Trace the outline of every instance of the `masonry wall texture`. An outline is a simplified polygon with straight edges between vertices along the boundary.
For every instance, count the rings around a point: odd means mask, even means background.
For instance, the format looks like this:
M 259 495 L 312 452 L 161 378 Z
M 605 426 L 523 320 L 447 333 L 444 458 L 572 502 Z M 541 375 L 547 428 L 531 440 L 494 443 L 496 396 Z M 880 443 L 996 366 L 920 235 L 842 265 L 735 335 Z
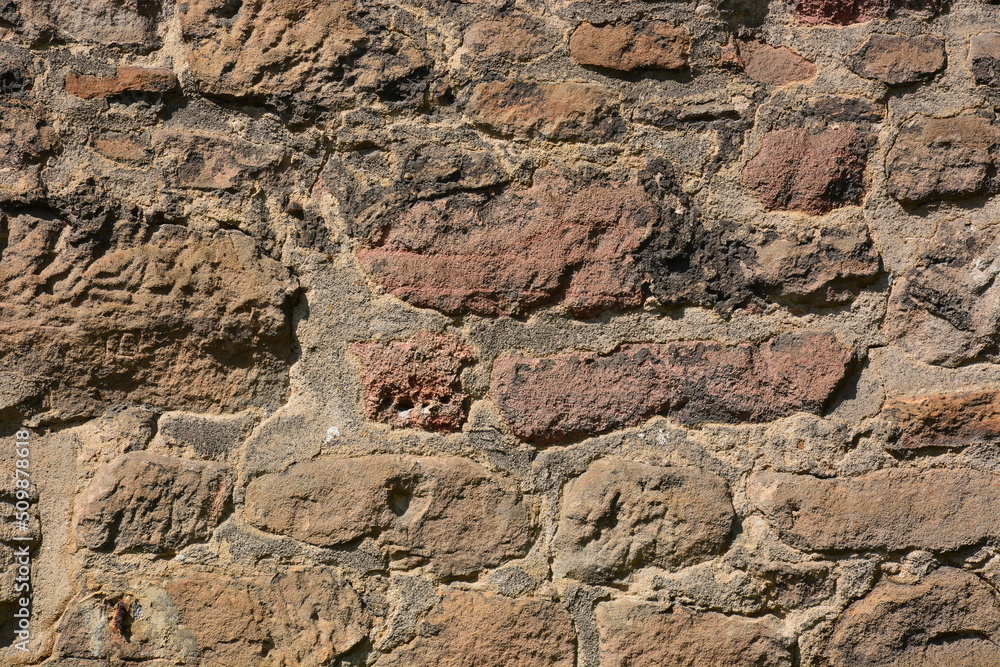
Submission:
M 969 0 L 0 0 L 0 666 L 93 667 L 108 665 L 238 667 L 992 667 L 1000 663 L 1000 3 Z M 17 549 L 32 552 L 31 640 L 17 648 Z M 32 433 L 28 522 L 16 525 L 15 432 Z

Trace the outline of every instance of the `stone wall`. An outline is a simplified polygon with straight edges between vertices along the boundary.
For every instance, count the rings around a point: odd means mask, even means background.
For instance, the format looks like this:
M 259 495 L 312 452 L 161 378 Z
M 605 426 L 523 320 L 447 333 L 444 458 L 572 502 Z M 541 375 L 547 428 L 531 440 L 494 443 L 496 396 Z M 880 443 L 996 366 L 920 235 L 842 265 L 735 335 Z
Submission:
M 277 0 L 2 0 L 0 7 L 0 502 L 0 663 L 76 667 L 110 665 L 467 667 L 986 666 L 1000 664 L 1000 180 L 1000 7 L 981 0 Z M 30 519 L 16 524 L 16 432 L 30 432 Z M 30 643 L 18 648 L 19 560 L 27 544 L 32 560 Z

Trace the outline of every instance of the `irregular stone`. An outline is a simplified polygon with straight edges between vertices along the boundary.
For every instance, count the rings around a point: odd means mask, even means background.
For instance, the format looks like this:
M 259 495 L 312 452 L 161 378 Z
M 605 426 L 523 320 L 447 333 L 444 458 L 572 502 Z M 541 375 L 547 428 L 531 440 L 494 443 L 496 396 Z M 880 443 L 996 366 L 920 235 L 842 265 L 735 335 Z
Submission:
M 797 127 L 770 131 L 764 138 L 759 153 L 747 163 L 742 175 L 742 183 L 755 191 L 768 209 L 801 211 L 820 215 L 841 206 L 860 203 L 864 188 L 864 177 L 868 138 L 854 127 L 832 127 L 815 133 Z
M 790 234 L 781 234 L 767 230 L 760 241 L 752 245 L 753 259 L 747 262 L 749 269 L 747 279 L 752 288 L 762 291 L 781 302 L 827 306 L 834 306 L 850 302 L 864 286 L 874 283 L 882 273 L 881 260 L 864 225 L 845 225 L 840 227 L 804 229 Z
M 748 344 L 729 346 L 704 341 L 663 344 L 629 344 L 608 355 L 581 352 L 536 359 L 517 354 L 504 355 L 494 362 L 490 393 L 517 437 L 540 444 L 563 442 L 637 424 L 660 413 L 686 424 L 709 422 L 739 423 L 768 421 L 800 411 L 819 413 L 846 373 L 851 356 L 829 333 L 803 332 L 778 336 L 759 347 Z
M 248 436 L 254 424 L 253 414 L 248 412 L 232 416 L 208 416 L 171 412 L 161 416 L 157 425 L 157 435 L 169 444 L 190 447 L 198 455 L 211 458 L 222 457 L 242 443 Z
M 776 623 L 763 619 L 751 619 L 711 612 L 695 612 L 679 607 L 669 607 L 626 599 L 599 603 L 596 609 L 597 626 L 600 637 L 600 667 L 717 667 L 721 665 L 753 665 L 761 667 L 790 667 L 795 664 L 787 641 L 781 634 Z
M 263 175 L 279 171 L 279 165 L 287 164 L 289 157 L 284 149 L 278 146 L 215 136 L 201 136 L 189 133 L 158 132 L 153 135 L 154 149 L 160 154 L 175 157 L 177 165 L 177 181 L 180 186 L 204 190 L 232 189 L 262 180 Z
M 473 23 L 463 35 L 463 44 L 474 57 L 486 59 L 498 58 L 511 61 L 528 61 L 551 52 L 554 47 L 554 38 L 546 27 L 525 16 L 515 15 L 501 19 L 484 20 Z
M 931 447 L 961 448 L 979 442 L 993 442 L 1000 438 L 1000 393 L 990 390 L 950 394 L 939 394 L 914 397 L 899 397 L 887 399 L 882 411 L 880 418 L 888 427 L 893 440 L 886 444 L 891 450 L 914 450 Z
M 764 84 L 777 86 L 796 81 L 801 81 L 813 78 L 816 74 L 816 68 L 814 64 L 785 47 L 774 47 L 757 41 L 741 41 L 736 44 L 738 62 L 749 77 Z
M 378 218 L 357 254 L 363 268 L 392 294 L 416 306 L 429 307 L 451 314 L 470 313 L 485 315 L 516 314 L 538 305 L 560 301 L 575 314 L 640 306 L 643 301 L 640 272 L 633 255 L 645 239 L 657 215 L 656 207 L 638 182 L 594 183 L 580 187 L 557 172 L 538 172 L 531 188 L 510 188 L 495 196 L 471 192 L 413 205 L 399 216 Z
M 916 115 L 903 125 L 887 156 L 888 191 L 893 197 L 906 204 L 920 204 L 938 199 L 966 197 L 987 192 L 996 192 L 1000 187 L 993 175 L 996 149 L 999 142 L 997 129 L 990 118 L 975 114 L 963 114 L 950 118 L 933 118 Z
M 820 25 L 824 24 L 845 25 L 868 21 L 884 17 L 890 8 L 890 0 L 796 0 L 794 12 L 799 23 L 806 25 Z
M 504 135 L 521 135 L 553 141 L 569 140 L 584 141 L 610 141 L 620 136 L 626 128 L 618 110 L 618 99 L 611 90 L 597 85 L 565 82 L 543 83 L 521 80 L 480 82 L 474 89 L 467 106 L 468 113 L 474 122 Z
M 641 567 L 678 568 L 701 562 L 721 553 L 728 543 L 736 518 L 725 481 L 713 474 L 693 468 L 664 467 L 620 460 L 601 460 L 594 463 L 581 475 L 570 483 L 564 491 L 558 527 L 553 544 L 553 574 L 558 577 L 568 577 L 591 583 L 601 583 L 626 576 Z
M 250 665 L 280 664 L 327 665 L 365 640 L 371 621 L 360 598 L 340 574 L 324 568 L 291 567 L 271 577 L 238 578 L 204 574 L 182 576 L 168 581 L 165 587 L 178 611 L 180 622 L 196 639 L 198 656 L 206 663 Z
M 934 551 L 951 551 L 1000 536 L 1000 517 L 993 509 L 1000 500 L 1000 476 L 969 469 L 887 469 L 852 478 L 821 479 L 810 476 L 765 471 L 751 476 L 748 492 L 754 505 L 762 511 L 783 539 L 800 548 L 823 551 L 838 550 L 889 550 L 924 549 Z
M 121 47 L 145 53 L 156 49 L 161 43 L 158 32 L 163 2 L 159 0 L 144 0 L 136 2 L 123 2 L 119 0 L 94 0 L 84 3 L 64 2 L 57 0 L 30 0 L 19 4 L 26 5 L 35 4 L 44 6 L 44 14 L 64 40 Z M 43 15 L 38 13 L 36 20 L 41 19 Z M 36 13 L 29 10 L 28 15 Z
M 381 455 L 352 459 L 322 460 L 298 464 L 281 474 L 266 475 L 252 481 L 247 490 L 244 518 L 249 524 L 266 531 L 289 536 L 317 546 L 338 546 L 371 536 L 403 566 L 415 566 L 427 559 L 431 571 L 446 576 L 463 576 L 525 555 L 535 537 L 534 509 L 513 483 L 494 475 L 469 460 L 457 458 L 421 458 Z
M 974 574 L 951 568 L 942 568 L 929 574 L 920 583 L 908 584 L 884 581 L 865 597 L 849 606 L 835 627 L 829 648 L 831 667 L 853 667 L 857 665 L 893 665 L 901 667 L 977 667 L 1000 663 L 1000 604 L 993 589 Z
M 44 110 L 38 105 L 25 100 L 6 98 L 0 100 L 0 195 L 0 201 L 28 199 L 41 195 L 40 173 L 46 161 L 57 145 L 57 136 L 55 130 L 48 122 Z
M 659 21 L 597 26 L 591 23 L 582 23 L 571 33 L 569 44 L 571 57 L 579 64 L 594 66 L 623 71 L 633 71 L 645 69 L 677 70 L 686 66 L 690 47 L 690 35 L 686 28 Z
M 149 134 L 144 132 L 137 135 L 113 132 L 104 132 L 92 137 L 90 144 L 94 151 L 106 158 L 116 162 L 134 165 L 148 165 L 153 157 Z
M 462 369 L 476 360 L 475 354 L 459 338 L 422 332 L 407 340 L 387 343 L 375 342 L 353 344 L 349 349 L 362 363 L 361 381 L 366 414 L 370 419 L 401 427 L 420 428 L 442 432 L 459 431 L 468 414 L 469 397 L 462 391 L 460 377 Z
M 1000 273 L 1000 247 L 992 231 L 974 231 L 960 224 L 942 222 L 934 237 L 926 242 L 918 264 L 894 281 L 884 325 L 884 330 L 888 340 L 924 362 L 951 367 L 971 362 L 997 359 L 996 347 L 1000 339 L 1000 286 L 994 278 Z
M 88 76 L 72 73 L 66 74 L 65 85 L 67 92 L 83 99 L 104 98 L 117 96 L 127 93 L 163 94 L 175 90 L 179 85 L 176 77 L 169 69 L 121 66 L 113 77 Z
M 571 667 L 576 664 L 576 644 L 570 615 L 564 608 L 552 602 L 529 599 L 512 599 L 469 591 L 451 590 L 421 625 L 415 640 L 388 655 L 383 663 L 388 667 L 409 667 L 419 665 L 434 665 L 438 667 L 491 667 L 501 665 L 517 665 L 521 667 Z
M 53 652 L 58 664 L 71 664 L 70 659 L 88 660 L 85 665 L 151 660 L 142 665 L 193 664 L 217 664 L 265 667 L 280 664 L 327 665 L 365 640 L 371 621 L 359 597 L 337 569 L 285 565 L 278 574 L 239 577 L 216 571 L 186 570 L 174 577 L 148 582 L 139 577 L 108 582 L 71 600 L 59 621 L 58 636 Z M 129 622 L 123 631 L 110 622 L 119 600 L 131 610 Z
M 983 85 L 995 85 L 1000 82 L 1000 33 L 980 33 L 971 36 L 968 58 L 968 65 L 974 77 L 975 83 Z
M 100 469 L 76 503 L 76 533 L 78 544 L 94 550 L 134 550 L 158 553 L 173 551 L 192 543 L 206 540 L 225 515 L 232 490 L 229 468 L 222 464 L 191 461 L 144 452 L 130 452 Z
M 183 40 L 188 49 L 188 64 L 199 90 L 208 94 L 226 97 L 255 97 L 270 96 L 329 104 L 338 91 L 346 60 L 360 53 L 365 41 L 365 32 L 349 18 L 356 5 L 348 0 L 194 0 L 177 5 Z
M 876 33 L 869 36 L 861 46 L 847 58 L 847 63 L 851 70 L 862 77 L 878 80 L 889 85 L 906 85 L 932 80 L 936 74 L 944 69 L 946 63 L 945 42 L 929 35 L 912 36 L 896 34 L 880 34 Z
M 101 204 L 89 209 L 81 202 L 81 210 L 66 221 L 40 210 L 2 217 L 8 240 L 0 267 L 4 295 L 0 303 L 0 363 L 7 372 L 44 379 L 50 410 L 57 414 L 65 403 L 74 418 L 99 414 L 109 403 L 146 401 L 166 408 L 205 412 L 236 411 L 252 405 L 277 407 L 285 398 L 291 353 L 291 303 L 296 284 L 288 269 L 264 254 L 250 236 L 234 231 L 200 232 L 175 224 L 153 225 Z

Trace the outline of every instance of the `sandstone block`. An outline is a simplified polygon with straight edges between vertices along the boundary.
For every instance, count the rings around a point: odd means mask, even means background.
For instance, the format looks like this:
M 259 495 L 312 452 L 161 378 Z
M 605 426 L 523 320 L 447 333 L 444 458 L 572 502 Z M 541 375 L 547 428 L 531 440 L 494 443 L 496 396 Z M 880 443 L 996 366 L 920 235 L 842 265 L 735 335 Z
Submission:
M 744 71 L 751 78 L 764 84 L 779 86 L 790 82 L 806 80 L 814 77 L 817 71 L 815 65 L 786 47 L 774 47 L 757 41 L 739 41 L 737 45 L 737 59 Z
M 614 24 L 599 26 L 589 23 L 581 23 L 571 35 L 569 45 L 571 57 L 580 64 L 630 72 L 645 69 L 677 70 L 686 66 L 690 47 L 690 35 L 686 29 L 660 21 L 629 24 Z
M 998 187 L 991 175 L 995 159 L 993 154 L 998 144 L 998 131 L 989 118 L 972 114 L 965 114 L 950 118 L 935 118 L 916 116 L 903 125 L 887 157 L 888 190 L 893 197 L 906 204 L 919 204 L 939 199 L 964 197 L 995 191 Z
M 444 432 L 459 431 L 467 416 L 469 400 L 461 388 L 460 377 L 462 368 L 476 360 L 475 353 L 458 338 L 421 332 L 409 340 L 388 343 L 372 342 L 351 345 L 351 352 L 361 361 L 363 398 L 368 418 L 400 427 L 420 428 Z
M 754 190 L 768 209 L 801 211 L 814 214 L 821 214 L 842 206 L 860 203 L 864 188 L 864 177 L 867 149 L 867 138 L 857 129 L 848 126 L 827 129 L 814 133 L 798 128 L 774 129 L 765 136 L 758 154 L 748 162 L 743 172 L 742 183 Z
M 188 50 L 188 64 L 200 90 L 209 94 L 229 97 L 284 96 L 328 105 L 338 89 L 338 79 L 348 58 L 360 54 L 367 35 L 349 18 L 355 3 L 343 0 L 247 0 L 243 2 L 224 0 L 194 0 L 179 5 L 178 10 L 183 40 Z
M 946 63 L 945 44 L 942 40 L 926 35 L 906 36 L 908 35 L 873 34 L 852 54 L 848 58 L 847 62 L 852 71 L 866 78 L 878 80 L 889 85 L 907 85 L 931 80 L 939 72 L 944 69 Z
M 534 185 L 527 189 L 511 188 L 494 197 L 469 193 L 415 204 L 399 216 L 376 221 L 377 227 L 357 253 L 362 266 L 391 293 L 417 306 L 430 307 L 451 314 L 470 312 L 483 315 L 516 314 L 542 304 L 560 301 L 577 314 L 639 306 L 642 302 L 641 274 L 633 253 L 640 247 L 656 217 L 656 205 L 637 182 L 595 183 L 580 187 L 558 172 L 544 171 L 536 174 Z
M 865 597 L 849 606 L 836 626 L 830 644 L 830 664 L 834 667 L 853 667 L 857 665 L 895 665 L 901 667 L 977 667 L 1000 662 L 1000 604 L 993 589 L 973 574 L 952 568 L 942 568 L 931 573 L 917 584 L 907 584 L 884 581 Z
M 970 40 L 970 45 L 968 57 L 968 65 L 973 74 L 976 84 L 995 85 L 1000 82 L 1000 33 L 983 32 L 972 36 Z
M 888 445 L 891 449 L 912 450 L 930 447 L 960 448 L 978 442 L 993 442 L 1000 437 L 1000 393 L 990 390 L 950 394 L 938 394 L 915 397 L 900 397 L 887 399 L 880 417 L 897 439 Z
M 749 495 L 784 539 L 798 547 L 813 550 L 889 550 L 924 549 L 934 551 L 950 551 L 1000 537 L 1000 515 L 993 509 L 1000 500 L 1000 476 L 969 469 L 888 469 L 853 478 L 820 479 L 811 476 L 769 472 L 757 473 L 750 478 Z
M 596 85 L 564 82 L 552 83 L 539 83 L 522 80 L 506 80 L 480 83 L 474 89 L 466 109 L 474 122 L 496 132 L 506 135 L 522 135 L 545 140 L 609 141 L 619 137 L 626 128 L 618 110 L 618 100 L 611 90 Z
M 555 576 L 564 576 L 592 583 L 601 583 L 626 576 L 632 571 L 643 567 L 678 568 L 706 560 L 722 552 L 728 543 L 735 518 L 726 483 L 716 475 L 693 468 L 664 467 L 620 460 L 600 460 L 568 485 L 564 493 L 557 532 L 553 543 Z
M 117 71 L 115 76 L 109 77 L 90 76 L 73 73 L 66 74 L 65 85 L 67 92 L 84 99 L 113 97 L 127 93 L 139 93 L 162 94 L 176 89 L 179 85 L 176 76 L 168 69 L 122 66 Z
M 21 198 L 40 196 L 42 189 L 40 178 L 41 170 L 57 145 L 57 134 L 47 119 L 47 113 L 40 105 L 24 100 L 6 98 L 0 101 L 0 197 L 0 201 L 16 200 Z
M 494 362 L 490 393 L 517 437 L 541 444 L 569 441 L 612 429 L 636 425 L 655 414 L 663 414 L 684 423 L 768 421 L 798 411 L 819 412 L 845 374 L 851 357 L 829 333 L 805 332 L 782 335 L 759 347 L 750 345 L 726 346 L 710 342 L 682 342 L 669 344 L 625 345 L 607 356 L 593 353 L 567 353 L 539 359 L 517 354 L 502 356 Z
M 763 619 L 748 619 L 711 612 L 694 612 L 678 607 L 671 609 L 665 606 L 624 599 L 598 604 L 596 611 L 597 627 L 600 638 L 600 667 L 718 667 L 722 665 L 753 665 L 761 667 L 790 667 L 795 664 L 787 641 L 773 622 Z
M 951 367 L 975 361 L 995 360 L 998 337 L 996 322 L 1000 308 L 1000 287 L 993 278 L 1000 272 L 1000 263 L 997 259 L 995 234 L 989 230 L 975 231 L 959 223 L 941 223 L 933 238 L 929 239 L 916 265 L 894 282 L 884 327 L 887 338 L 913 356 L 926 362 Z
M 95 550 L 134 550 L 160 552 L 176 550 L 193 542 L 205 541 L 224 517 L 233 487 L 228 465 L 191 461 L 143 452 L 131 452 L 102 467 L 76 502 L 76 535 L 79 544 Z
M 548 601 L 525 599 L 512 599 L 475 592 L 450 591 L 420 626 L 415 640 L 390 654 L 384 664 L 390 667 L 434 666 L 439 667 L 493 667 L 501 665 L 515 665 L 526 667 L 571 667 L 576 664 L 576 642 L 570 615 L 563 607 Z
M 526 554 L 535 537 L 534 509 L 514 484 L 463 458 L 421 458 L 381 455 L 353 459 L 323 460 L 298 464 L 282 474 L 266 475 L 255 480 L 247 488 L 245 520 L 259 529 L 288 536 L 318 546 L 338 546 L 371 536 L 404 567 L 429 562 L 430 570 L 446 576 L 463 576 Z
M 463 34 L 463 44 L 474 57 L 486 59 L 497 58 L 512 61 L 527 61 L 551 52 L 554 47 L 554 37 L 547 28 L 526 17 L 520 16 L 512 16 L 499 20 L 493 19 L 477 21 Z

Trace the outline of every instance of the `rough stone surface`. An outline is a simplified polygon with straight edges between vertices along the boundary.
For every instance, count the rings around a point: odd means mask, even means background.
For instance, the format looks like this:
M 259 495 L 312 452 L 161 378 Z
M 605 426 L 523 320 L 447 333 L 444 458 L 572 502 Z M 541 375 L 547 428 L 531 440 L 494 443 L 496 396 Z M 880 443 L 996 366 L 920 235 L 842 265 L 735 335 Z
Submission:
M 864 175 L 866 160 L 866 138 L 855 129 L 846 127 L 828 129 L 815 133 L 800 128 L 789 128 L 772 131 L 765 136 L 759 153 L 747 164 L 742 177 L 743 183 L 756 192 L 768 209 L 795 210 L 816 214 L 821 214 L 846 205 L 860 203 L 864 188 Z
M 248 487 L 245 520 L 255 527 L 321 546 L 337 546 L 372 536 L 402 567 L 412 567 L 427 561 L 432 571 L 459 577 L 525 554 L 535 537 L 533 508 L 514 485 L 466 459 L 376 456 L 354 459 L 317 461 L 299 464 L 284 473 L 260 477 Z
M 970 40 L 968 59 L 968 64 L 977 84 L 990 85 L 995 85 L 1000 82 L 1000 33 L 983 32 L 972 36 Z
M 523 665 L 527 667 L 570 667 L 575 664 L 574 634 L 570 615 L 565 609 L 552 602 L 528 599 L 514 600 L 472 592 L 455 591 L 446 596 L 419 627 L 417 637 L 409 644 L 389 655 L 384 664 L 396 667 L 419 665 L 436 665 L 442 667 L 485 667 L 497 665 Z
M 590 23 L 581 23 L 571 34 L 569 44 L 571 56 L 577 63 L 627 72 L 645 69 L 677 70 L 686 66 L 690 47 L 690 36 L 686 29 L 673 26 L 663 22 L 652 22 L 640 24 L 619 24 L 596 26 Z
M 998 663 L 994 593 L 1000 586 L 998 405 L 1000 349 L 999 0 L 699 0 L 695 1 L 377 0 L 0 0 L 0 666 L 273 667 L 719 665 L 982 667 Z M 17 642 L 23 584 L 30 583 L 31 639 L 23 652 Z M 31 581 L 19 580 L 27 547 Z
M 758 665 L 762 667 L 790 666 L 794 664 L 790 649 L 773 621 L 732 617 L 713 612 L 698 613 L 678 607 L 673 609 L 659 605 L 624 599 L 599 604 L 596 611 L 597 626 L 600 637 L 600 667 L 713 667 L 719 665 Z
M 190 461 L 143 452 L 132 452 L 101 468 L 85 491 L 78 497 L 76 511 L 76 531 L 78 544 L 94 550 L 134 550 L 154 552 L 174 551 L 190 543 L 206 540 L 225 515 L 232 490 L 232 482 L 227 465 Z
M 469 115 L 474 122 L 503 135 L 524 135 L 552 141 L 575 140 L 608 141 L 620 136 L 624 132 L 625 124 L 618 111 L 617 97 L 610 89 L 596 85 L 564 82 L 554 83 L 539 83 L 521 80 L 505 80 L 478 84 L 473 91 L 468 104 Z
M 761 346 L 724 346 L 707 341 L 658 345 L 624 345 L 612 354 L 572 353 L 537 359 L 514 354 L 495 361 L 490 392 L 516 436 L 542 444 L 558 442 L 637 424 L 656 414 L 665 414 L 683 423 L 767 421 L 799 411 L 819 412 L 846 372 L 851 357 L 831 335 L 815 331 L 780 336 Z
M 1000 608 L 994 589 L 974 575 L 952 568 L 941 568 L 914 584 L 883 581 L 867 596 L 848 607 L 835 628 L 830 647 L 831 665 L 846 667 L 861 664 L 915 667 L 921 665 L 968 667 L 992 664 L 1000 660 L 998 612 Z
M 778 86 L 797 81 L 803 81 L 813 78 L 817 71 L 815 65 L 786 47 L 776 47 L 755 41 L 739 41 L 737 45 L 737 58 L 745 73 L 754 80 L 765 84 Z
M 554 574 L 592 583 L 601 583 L 624 575 L 644 565 L 666 568 L 684 567 L 710 558 L 722 552 L 729 540 L 735 518 L 726 483 L 719 477 L 696 469 L 663 467 L 618 460 L 602 460 L 591 465 L 587 471 L 567 486 L 562 502 L 559 527 L 554 539 L 555 559 L 553 563 Z
M 968 469 L 937 469 L 919 470 L 900 468 L 875 472 L 856 478 L 822 479 L 809 476 L 770 472 L 757 473 L 751 478 L 749 490 L 752 501 L 768 518 L 782 537 L 798 547 L 814 550 L 886 550 L 923 549 L 935 551 L 950 551 L 996 539 L 1000 534 L 1000 518 L 992 509 L 1000 499 L 1000 476 Z
M 367 417 L 371 419 L 402 427 L 414 427 L 447 432 L 460 429 L 467 416 L 469 399 L 461 389 L 460 370 L 476 360 L 475 354 L 457 338 L 423 333 L 401 342 L 355 344 L 350 348 L 363 364 L 362 379 Z
M 485 315 L 516 314 L 543 303 L 561 301 L 571 310 L 584 314 L 604 309 L 621 309 L 642 304 L 641 269 L 633 254 L 648 236 L 658 211 L 638 182 L 598 183 L 580 187 L 558 173 L 539 173 L 536 184 L 526 189 L 510 189 L 495 197 L 477 194 L 464 194 L 416 204 L 399 215 L 376 220 L 367 248 L 358 250 L 359 261 L 389 292 L 413 304 L 452 313 L 470 312 Z
M 946 198 L 960 198 L 995 191 L 998 187 L 994 173 L 994 156 L 998 143 L 998 132 L 990 117 L 978 114 L 964 114 L 949 118 L 935 118 L 916 116 L 903 124 L 887 158 L 888 189 L 897 200 L 906 204 L 919 204 Z
M 916 397 L 900 397 L 887 400 L 881 415 L 894 439 L 890 445 L 893 449 L 914 450 L 932 447 L 960 448 L 979 442 L 994 442 L 1000 435 L 1000 395 L 995 391 L 975 391 L 955 394 L 935 394 Z
M 153 68 L 120 67 L 114 77 L 105 77 L 82 75 L 71 73 L 66 76 L 65 85 L 68 92 L 78 97 L 85 99 L 114 97 L 126 93 L 167 93 L 177 88 L 178 84 L 176 76 L 170 70 Z
M 945 43 L 941 40 L 928 35 L 907 36 L 903 35 L 872 34 L 848 60 L 849 67 L 856 73 L 866 78 L 878 80 L 889 85 L 907 85 L 930 80 L 946 66 Z

